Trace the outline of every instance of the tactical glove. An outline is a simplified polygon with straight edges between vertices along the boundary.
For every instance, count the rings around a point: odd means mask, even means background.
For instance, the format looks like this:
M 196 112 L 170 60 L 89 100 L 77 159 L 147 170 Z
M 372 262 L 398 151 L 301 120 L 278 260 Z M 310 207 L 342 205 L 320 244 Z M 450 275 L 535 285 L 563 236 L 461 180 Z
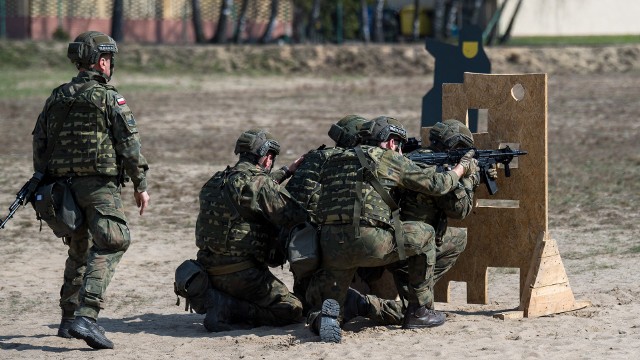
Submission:
M 479 168 L 477 160 L 473 157 L 475 153 L 475 151 L 473 150 L 469 150 L 461 159 L 459 163 L 459 164 L 463 167 L 464 171 L 463 177 L 464 175 L 465 177 L 478 172 Z
M 487 174 L 488 178 L 495 181 L 498 177 L 497 169 L 495 164 L 492 164 L 490 168 L 488 169 Z

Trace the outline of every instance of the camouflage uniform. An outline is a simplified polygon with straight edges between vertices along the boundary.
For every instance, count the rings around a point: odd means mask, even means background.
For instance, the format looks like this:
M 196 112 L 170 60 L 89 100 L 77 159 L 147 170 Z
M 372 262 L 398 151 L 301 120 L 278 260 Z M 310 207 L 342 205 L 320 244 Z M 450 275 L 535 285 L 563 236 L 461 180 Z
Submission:
M 286 188 L 294 199 L 302 206 L 307 209 L 310 221 L 313 225 L 317 226 L 317 205 L 320 194 L 320 183 L 319 185 L 320 170 L 328 158 L 345 150 L 339 147 L 330 148 L 313 150 L 304 155 L 304 159 L 294 174 L 286 184 Z M 306 301 L 306 293 L 310 279 L 309 275 L 302 277 L 293 272 L 294 279 L 293 290 L 295 295 L 302 301 L 305 312 L 309 311 L 309 305 Z
M 288 291 L 287 287 L 269 271 L 266 262 L 269 256 L 270 244 L 276 240 L 280 227 L 290 227 L 307 220 L 307 212 L 278 183 L 284 175 L 282 171 L 278 171 L 271 175 L 241 156 L 240 161 L 235 165 L 217 173 L 203 186 L 200 195 L 200 211 L 196 226 L 196 244 L 199 249 L 197 259 L 207 270 L 212 287 L 234 297 L 232 322 L 243 322 L 256 326 L 265 325 L 278 326 L 297 322 L 302 314 L 302 305 L 298 299 Z M 232 267 L 240 265 L 241 270 L 235 271 Z
M 375 267 L 399 262 L 399 256 L 390 209 L 367 180 L 354 148 L 330 158 L 322 171 L 321 178 L 322 189 L 318 206 L 319 221 L 321 225 L 322 271 L 315 274 L 310 284 L 307 299 L 317 310 L 320 306 L 320 302 L 325 299 L 335 299 L 340 304 L 344 303 L 347 289 L 358 267 Z M 359 146 L 373 164 L 375 175 L 385 189 L 395 196 L 396 191 L 402 188 L 432 195 L 442 195 L 457 187 L 458 177 L 454 172 L 438 173 L 433 169 L 422 169 L 399 153 L 374 146 Z M 404 247 L 409 268 L 410 302 L 432 307 L 433 297 L 430 280 L 435 262 L 434 230 L 428 223 L 407 221 L 401 224 L 404 235 Z M 376 309 L 380 313 L 393 318 L 399 314 L 386 314 L 384 309 Z
M 423 221 L 437 229 L 441 215 L 445 218 L 464 219 L 471 211 L 473 207 L 473 195 L 478 182 L 476 177 L 463 177 L 452 192 L 444 196 L 436 197 L 409 191 L 403 192 L 401 203 L 402 210 L 401 217 L 403 221 Z M 458 257 L 464 250 L 466 246 L 466 229 L 462 228 L 448 227 L 444 222 L 446 230 L 440 241 L 436 243 L 436 262 L 433 280 L 434 284 L 454 265 Z M 415 152 L 433 152 L 428 149 L 420 149 Z M 419 164 L 417 165 L 427 167 L 427 165 Z
M 33 131 L 33 159 L 35 169 L 47 168 L 45 181 L 68 179 L 73 195 L 85 218 L 84 225 L 64 241 L 69 246 L 60 301 L 64 320 L 80 316 L 96 319 L 100 310 L 104 307 L 106 289 L 122 256 L 129 246 L 131 239 L 128 224 L 123 208 L 117 176 L 124 169 L 133 182 L 135 191 L 142 192 L 147 188 L 146 172 L 149 166 L 140 152 L 141 146 L 135 119 L 125 100 L 114 87 L 107 85 L 104 77 L 95 71 L 81 71 L 72 81 L 55 89 L 47 100 Z M 48 165 L 43 157 L 58 121 L 63 122 Z M 80 94 L 75 94 L 87 82 L 94 83 Z M 74 102 L 69 101 L 76 95 Z

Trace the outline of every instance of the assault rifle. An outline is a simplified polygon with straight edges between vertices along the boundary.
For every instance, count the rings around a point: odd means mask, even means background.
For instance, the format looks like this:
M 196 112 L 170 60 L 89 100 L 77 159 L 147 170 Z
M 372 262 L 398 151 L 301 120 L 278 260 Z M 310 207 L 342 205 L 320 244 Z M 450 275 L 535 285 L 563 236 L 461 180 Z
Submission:
M 21 205 L 24 206 L 31 201 L 31 199 L 34 193 L 43 177 L 42 173 L 36 171 L 30 180 L 26 182 L 16 195 L 16 198 L 9 208 L 9 213 L 7 217 L 3 219 L 0 225 L 0 229 L 3 229 L 5 225 L 13 216 L 17 210 Z
M 505 148 L 494 150 L 479 150 L 474 148 L 456 149 L 440 153 L 436 152 L 428 153 L 413 153 L 405 155 L 413 161 L 429 165 L 433 165 L 441 167 L 446 164 L 453 165 L 457 164 L 466 153 L 471 150 L 475 150 L 474 158 L 478 160 L 478 164 L 480 168 L 480 172 L 481 182 L 485 183 L 490 194 L 493 195 L 498 191 L 496 182 L 487 175 L 492 165 L 499 163 L 503 164 L 505 171 L 505 176 L 508 177 L 511 175 L 509 165 L 513 158 L 519 156 L 528 154 L 526 151 L 514 150 L 507 146 Z

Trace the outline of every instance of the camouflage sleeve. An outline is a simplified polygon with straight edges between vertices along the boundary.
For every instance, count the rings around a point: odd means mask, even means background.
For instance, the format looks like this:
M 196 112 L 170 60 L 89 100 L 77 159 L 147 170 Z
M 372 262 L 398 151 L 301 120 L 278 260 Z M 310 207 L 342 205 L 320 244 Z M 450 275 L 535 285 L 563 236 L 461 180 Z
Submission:
M 397 184 L 401 187 L 410 190 L 428 195 L 440 196 L 446 194 L 457 187 L 459 179 L 456 173 L 452 171 L 442 172 L 437 172 L 434 166 L 422 168 L 409 159 L 394 151 L 386 151 L 382 157 L 380 163 L 379 172 L 382 171 L 382 176 L 396 177 Z
M 111 129 L 115 143 L 114 144 L 116 152 L 127 174 L 131 178 L 135 191 L 142 192 L 147 190 L 147 183 L 146 174 L 149 168 L 146 160 L 141 153 L 141 143 L 135 119 L 123 96 L 112 90 L 107 92 L 107 106 Z
M 463 178 L 458 183 L 456 188 L 451 192 L 443 196 L 434 198 L 435 202 L 437 208 L 445 212 L 447 217 L 455 219 L 464 219 L 471 211 L 473 207 L 474 194 L 473 185 L 468 178 Z
M 269 173 L 269 175 L 273 180 L 279 184 L 283 182 L 288 178 L 288 174 L 286 173 L 284 169 L 280 168 L 279 169 L 273 170 Z
M 44 154 L 45 156 L 47 146 L 46 117 L 46 113 L 49 103 L 49 99 L 48 99 L 42 111 L 39 115 L 32 133 L 33 138 L 32 142 L 33 152 L 33 161 L 34 171 L 43 170 L 46 166 L 46 159 L 43 159 Z
M 251 210 L 259 214 L 271 223 L 277 226 L 291 227 L 307 220 L 307 211 L 296 201 L 291 196 L 288 191 L 278 184 L 269 176 L 265 174 L 254 177 L 252 183 L 248 184 L 251 189 L 247 189 L 252 193 L 250 204 L 241 204 L 244 206 L 250 206 Z M 249 198 L 243 193 L 242 200 Z

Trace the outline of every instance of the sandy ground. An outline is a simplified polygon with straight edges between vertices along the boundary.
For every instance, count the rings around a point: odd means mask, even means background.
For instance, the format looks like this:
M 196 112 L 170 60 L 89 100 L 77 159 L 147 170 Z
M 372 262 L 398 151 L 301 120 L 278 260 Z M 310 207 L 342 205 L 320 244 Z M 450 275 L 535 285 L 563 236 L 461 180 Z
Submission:
M 294 77 L 148 76 L 119 73 L 115 80 L 136 115 L 143 140 L 143 151 L 150 162 L 151 206 L 142 218 L 136 214 L 131 185 L 123 190 L 134 241 L 118 268 L 109 290 L 108 303 L 99 320 L 115 344 L 115 350 L 93 351 L 83 341 L 62 339 L 55 336 L 59 320 L 58 295 L 66 253 L 65 246 L 44 227 L 41 233 L 32 208 L 21 209 L 0 235 L 0 358 L 110 358 L 147 360 L 161 358 L 263 359 L 319 359 L 464 358 L 509 359 L 532 358 L 575 359 L 588 358 L 629 359 L 640 355 L 640 289 L 638 227 L 640 144 L 637 95 L 640 91 L 640 74 L 553 74 L 549 76 L 550 234 L 557 240 L 575 298 L 593 302 L 591 308 L 533 319 L 499 320 L 491 315 L 518 307 L 518 274 L 504 269 L 489 269 L 489 305 L 466 305 L 463 283 L 454 287 L 451 303 L 436 303 L 437 308 L 447 312 L 448 322 L 439 328 L 406 331 L 395 327 L 373 327 L 363 318 L 348 324 L 342 344 L 322 344 L 302 323 L 281 328 L 265 327 L 214 334 L 204 331 L 201 315 L 186 313 L 178 306 L 172 288 L 174 270 L 183 260 L 195 257 L 194 228 L 198 210 L 197 193 L 212 172 L 233 161 L 233 143 L 243 129 L 258 126 L 267 127 L 279 137 L 285 152 L 275 165 L 286 164 L 309 149 L 330 141 L 325 134 L 331 123 L 349 112 L 371 117 L 383 114 L 393 115 L 405 123 L 413 136 L 418 136 L 421 98 L 431 85 L 429 77 Z M 17 190 L 31 176 L 30 133 L 44 100 L 43 96 L 19 99 L 0 99 L 0 201 L 3 217 Z M 126 91 L 136 85 L 150 82 L 159 86 L 157 90 Z M 290 286 L 292 279 L 286 268 L 273 270 Z M 61 82 L 73 74 L 61 74 Z

